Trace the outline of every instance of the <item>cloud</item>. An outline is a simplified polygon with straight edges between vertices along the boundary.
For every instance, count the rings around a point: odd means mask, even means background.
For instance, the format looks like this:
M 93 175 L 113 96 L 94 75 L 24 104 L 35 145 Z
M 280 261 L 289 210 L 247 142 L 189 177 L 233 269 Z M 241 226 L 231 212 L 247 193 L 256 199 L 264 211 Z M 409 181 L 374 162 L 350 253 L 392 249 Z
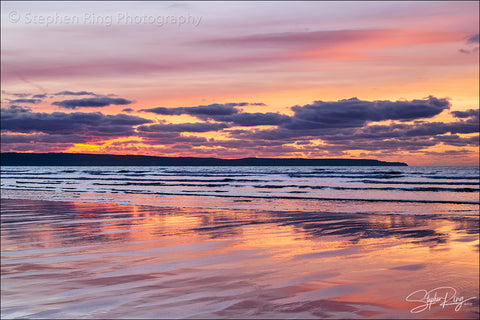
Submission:
M 269 155 L 278 152 L 283 155 L 290 155 L 297 152 L 311 156 L 326 155 L 341 155 L 350 150 L 361 150 L 373 152 L 399 152 L 403 151 L 418 152 L 440 144 L 458 147 L 478 146 L 479 111 L 474 109 L 449 112 L 456 120 L 452 122 L 433 122 L 424 120 L 433 117 L 450 108 L 449 100 L 430 96 L 423 99 L 394 101 L 386 100 L 366 101 L 355 98 L 332 101 L 315 101 L 310 104 L 290 107 L 294 115 L 274 113 L 249 113 L 240 108 L 254 104 L 245 102 L 203 105 L 191 107 L 145 109 L 141 111 L 167 115 L 192 115 L 203 122 L 171 124 L 164 121 L 157 124 L 150 120 L 125 114 L 105 115 L 99 112 L 87 113 L 78 112 L 66 113 L 61 112 L 45 113 L 32 112 L 30 108 L 18 105 L 11 105 L 7 108 L 2 108 L 1 126 L 6 150 L 27 150 L 28 143 L 40 145 L 44 148 L 57 142 L 66 146 L 73 143 L 100 143 L 106 139 L 113 139 L 121 137 L 140 137 L 145 149 L 159 145 L 170 146 L 169 152 L 174 153 L 184 150 L 196 155 L 209 154 L 237 156 L 242 153 L 252 155 Z M 194 135 L 202 132 L 222 132 L 230 137 L 224 140 L 210 139 Z M 263 125 L 274 126 L 268 129 L 254 128 L 239 130 L 240 127 L 253 127 Z M 374 123 L 378 121 L 390 121 L 389 125 Z M 134 109 L 126 108 L 124 113 Z M 323 144 L 317 145 L 319 139 Z
M 15 105 L 11 105 L 6 109 L 2 109 L 2 112 L 14 113 L 29 112 L 31 111 L 31 109 L 27 107 Z
M 32 94 L 24 93 L 10 93 L 11 95 L 21 98 L 29 97 Z M 2 93 L 6 93 L 3 89 L 2 92 Z
M 242 111 L 234 107 L 239 107 L 252 105 L 259 106 L 265 106 L 265 103 L 255 103 L 241 102 L 239 103 L 233 103 L 217 104 L 203 105 L 191 107 L 185 107 L 169 108 L 161 107 L 149 109 L 143 109 L 139 111 L 150 112 L 163 115 L 181 115 L 186 114 L 194 116 L 204 121 L 213 120 L 220 122 L 228 122 L 233 125 L 240 126 L 276 125 L 291 121 L 289 116 L 276 113 L 247 113 Z
M 248 46 L 262 47 L 277 46 L 283 47 L 290 44 L 299 45 L 315 46 L 320 43 L 325 44 L 334 44 L 342 42 L 357 40 L 372 36 L 372 33 L 380 32 L 381 31 L 363 30 L 332 30 L 322 31 L 292 32 L 271 33 L 257 34 L 225 38 L 220 38 L 197 41 L 200 43 L 208 45 L 213 45 Z
M 468 118 L 472 117 L 475 118 L 479 118 L 479 110 L 477 109 L 470 109 L 466 111 L 452 111 L 451 113 L 454 117 L 459 118 Z
M 2 95 L 3 94 L 12 96 L 20 98 L 25 98 L 30 97 L 33 95 L 29 93 L 17 93 L 9 92 L 5 90 L 1 90 Z M 46 97 L 46 94 L 37 94 L 39 95 L 34 95 L 33 98 L 42 98 Z
M 289 116 L 276 113 L 272 113 L 241 113 L 230 115 L 217 115 L 205 117 L 206 118 L 221 122 L 228 122 L 235 126 L 248 126 L 271 125 L 279 125 L 290 122 L 292 120 Z M 203 118 L 202 116 L 198 118 Z
M 312 104 L 301 106 L 295 106 L 291 108 L 294 112 L 293 121 L 285 126 L 293 130 L 300 130 L 333 127 L 337 128 L 362 127 L 369 121 L 398 120 L 403 121 L 407 121 L 424 118 L 430 118 L 440 113 L 444 110 L 450 108 L 450 102 L 446 99 L 440 99 L 430 96 L 428 98 L 420 100 L 404 101 L 364 101 L 354 98 L 330 102 L 316 101 Z
M 395 123 L 391 125 L 371 125 L 358 128 L 324 128 L 320 129 L 292 130 L 281 128 L 265 130 L 229 132 L 232 138 L 247 141 L 281 141 L 286 144 L 301 140 L 320 139 L 324 142 L 321 148 L 329 151 L 336 150 L 388 150 L 392 151 L 405 150 L 410 151 L 422 149 L 442 143 L 455 146 L 476 146 L 478 142 L 478 136 L 463 138 L 455 135 L 478 133 L 479 123 L 477 117 L 450 123 L 417 121 L 413 124 Z
M 92 92 L 82 91 L 77 92 L 69 91 L 62 91 L 60 92 L 52 94 L 57 96 L 62 95 L 73 95 L 77 96 L 82 95 L 87 95 L 98 96 L 98 95 Z
M 457 135 L 451 134 L 453 135 L 440 135 L 435 137 L 434 140 L 435 141 L 441 142 L 447 145 L 460 147 L 461 146 L 478 146 L 479 144 L 479 136 L 470 137 L 464 138 Z
M 478 117 L 477 120 L 473 119 L 470 119 L 466 121 L 460 121 L 447 123 L 439 122 L 416 122 L 415 124 L 405 125 L 384 125 L 368 126 L 356 132 L 353 137 L 355 138 L 370 139 L 383 139 L 401 137 L 408 137 L 431 136 L 440 135 L 448 133 L 455 134 L 459 133 L 464 134 L 469 134 L 478 132 Z M 340 134 L 337 138 L 341 138 Z
M 203 137 L 189 136 L 184 136 L 177 132 L 157 132 L 153 133 L 149 132 L 147 133 L 142 133 L 139 135 L 143 138 L 142 142 L 146 144 L 153 145 L 170 145 L 181 144 L 185 145 L 186 144 L 190 146 L 204 146 L 208 144 L 207 139 Z
M 38 98 L 42 99 L 47 97 L 47 94 L 37 94 L 32 96 L 34 97 L 32 98 Z
M 438 142 L 432 140 L 427 138 L 409 138 L 411 139 L 406 139 L 376 140 L 357 140 L 343 141 L 329 142 L 335 145 L 337 145 L 337 149 L 344 150 L 359 150 L 378 151 L 382 150 L 397 151 L 403 150 L 412 151 L 419 150 L 430 147 L 435 146 Z M 328 150 L 335 148 L 331 146 L 328 146 Z
M 458 35 L 452 32 L 429 31 L 394 29 L 346 29 L 342 30 L 323 30 L 309 31 L 287 32 L 255 34 L 250 35 L 202 40 L 195 42 L 200 44 L 211 45 L 233 46 L 259 48 L 279 47 L 280 48 L 290 47 L 301 48 L 323 48 L 336 46 L 344 44 L 368 44 L 372 47 L 376 47 L 411 44 L 440 43 L 453 41 L 457 39 Z
M 105 115 L 99 112 L 91 113 L 83 113 L 79 112 L 71 113 L 56 112 L 50 113 L 35 113 L 23 108 L 16 106 L 10 106 L 10 108 L 1 110 L 1 130 L 9 132 L 59 134 L 63 135 L 72 134 L 80 134 L 90 136 L 130 136 L 135 134 L 134 126 L 152 123 L 152 121 L 138 117 L 121 114 L 113 115 Z
M 22 99 L 24 98 L 20 99 L 9 100 L 10 103 L 26 103 L 37 104 L 41 102 L 43 100 L 39 99 Z
M 234 107 L 239 106 L 246 106 L 251 104 L 243 101 L 239 103 L 233 103 L 217 104 L 203 105 L 191 107 L 185 107 L 169 108 L 161 107 L 149 109 L 141 109 L 140 111 L 146 112 L 150 112 L 163 115 L 178 115 L 187 114 L 196 116 L 201 115 L 207 116 L 222 115 L 228 115 L 235 114 L 240 111 Z M 264 105 L 262 104 L 254 104 L 257 105 Z
M 472 45 L 476 45 L 478 46 L 471 48 L 473 49 L 467 49 L 463 48 L 459 49 L 459 52 L 466 54 L 474 53 L 479 51 L 479 47 L 478 45 L 480 41 L 480 37 L 478 33 L 468 36 L 466 39 L 466 44 L 471 46 Z
M 466 42 L 470 44 L 470 43 L 474 44 L 478 44 L 480 41 L 480 34 L 478 33 L 476 34 L 474 34 L 468 37 Z
M 230 126 L 220 123 L 183 123 L 181 124 L 158 124 L 146 126 L 141 126 L 137 128 L 138 131 L 143 132 L 200 132 L 219 131 Z
M 276 129 L 254 130 L 231 130 L 227 131 L 232 138 L 244 141 L 279 141 L 283 143 L 289 143 L 319 139 L 323 141 L 322 149 L 331 151 L 352 150 L 389 150 L 393 151 L 404 150 L 418 150 L 442 143 L 457 146 L 476 145 L 478 137 L 455 137 L 456 134 L 467 134 L 478 133 L 479 122 L 478 117 L 478 110 L 454 111 L 453 115 L 461 120 L 447 123 L 441 122 L 428 122 L 420 120 L 434 116 L 445 110 L 449 109 L 450 105 L 447 99 L 439 99 L 431 96 L 425 99 L 408 101 L 362 101 L 356 98 L 329 102 L 317 101 L 308 105 L 291 107 L 295 114 L 289 119 L 279 124 Z M 392 120 L 391 125 L 375 125 L 370 122 Z M 412 124 L 404 123 L 415 120 Z M 309 149 L 304 146 L 303 150 Z
M 122 109 L 122 112 L 126 112 L 129 113 L 134 111 L 134 109 L 130 108 L 129 108 Z
M 50 143 L 54 144 L 59 143 L 84 143 L 88 142 L 91 138 L 85 136 L 72 134 L 73 135 L 62 135 L 40 134 L 23 135 L 15 134 L 1 134 L 2 144 L 23 143 Z
M 117 105 L 124 105 L 132 103 L 132 101 L 121 98 L 97 97 L 93 98 L 76 99 L 53 102 L 52 105 L 61 106 L 59 107 L 70 109 L 74 109 L 82 107 L 103 107 L 108 106 L 112 104 Z
M 75 146 L 73 143 L 42 143 L 38 142 L 18 143 L 11 143 L 7 144 L 2 142 L 1 146 L 2 152 L 25 152 L 23 151 L 43 153 L 50 152 L 63 152 L 68 149 Z
M 474 53 L 479 51 L 479 47 L 477 46 L 470 50 L 466 49 L 459 49 L 459 52 L 466 54 Z

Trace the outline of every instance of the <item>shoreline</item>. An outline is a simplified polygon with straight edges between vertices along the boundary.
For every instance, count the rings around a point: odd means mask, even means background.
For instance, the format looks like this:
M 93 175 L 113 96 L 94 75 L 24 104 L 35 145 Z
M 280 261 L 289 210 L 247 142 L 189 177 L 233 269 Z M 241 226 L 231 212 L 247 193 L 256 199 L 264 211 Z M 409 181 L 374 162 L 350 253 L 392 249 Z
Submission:
M 305 209 L 295 208 L 280 209 L 278 205 L 267 208 L 253 207 L 250 203 L 255 200 L 279 199 L 292 200 L 300 200 L 320 202 L 324 201 L 333 203 L 335 207 L 340 203 L 347 203 L 346 207 L 352 208 L 349 203 L 359 202 L 362 207 L 364 202 L 381 203 L 396 203 L 397 200 L 342 199 L 293 198 L 267 197 L 240 197 L 208 195 L 155 194 L 145 194 L 145 196 L 159 195 L 162 196 L 173 196 L 174 200 L 166 200 L 162 206 L 154 202 L 146 204 L 132 199 L 124 199 L 126 202 L 114 202 L 119 199 L 95 199 L 95 196 L 105 196 L 107 193 L 93 194 L 89 194 L 93 197 L 85 198 L 60 199 L 62 198 L 45 199 L 44 196 L 56 191 L 42 191 L 34 190 L 33 193 L 38 195 L 32 197 L 32 191 L 9 189 L 1 189 L 1 195 L 0 200 L 49 202 L 107 205 L 120 206 L 130 206 L 147 207 L 153 209 L 188 209 L 219 210 L 230 210 L 274 212 L 290 212 L 309 211 L 320 214 L 351 214 L 382 215 L 386 216 L 393 215 L 405 215 L 404 213 L 394 212 L 344 211 L 325 211 L 318 208 Z M 225 206 L 211 206 L 198 204 L 193 206 L 189 206 L 178 202 L 178 199 L 187 198 L 218 198 L 232 198 L 237 199 L 227 203 L 236 207 L 226 207 L 227 202 L 222 204 Z M 408 216 L 448 217 L 471 218 L 478 218 L 480 221 L 480 215 L 476 214 L 448 213 L 427 213 L 411 212 Z M 407 201 L 398 201 L 401 204 L 407 203 L 430 204 L 455 204 L 478 205 L 477 203 L 428 202 L 424 201 L 415 202 Z M 242 206 L 241 203 L 249 203 L 247 206 Z M 8 194 L 10 190 L 14 194 Z M 172 204 L 171 202 L 178 204 L 176 205 Z
M 478 217 L 478 203 L 455 203 L 455 209 L 451 207 L 452 202 L 434 202 L 360 199 L 316 199 L 289 197 L 250 197 L 215 195 L 148 194 L 134 193 L 125 194 L 117 193 L 60 192 L 54 191 L 27 190 L 9 189 L 0 189 L 2 199 L 35 200 L 42 200 L 91 203 L 127 205 L 147 205 L 155 207 L 171 207 L 213 209 L 238 209 L 291 211 L 304 210 L 309 211 L 313 210 L 321 212 L 368 213 L 377 214 L 431 215 L 449 215 L 473 217 Z
M 419 289 L 431 290 L 441 287 L 453 287 L 459 296 L 478 298 L 478 262 L 474 257 L 478 252 L 478 217 L 416 215 L 381 215 L 377 214 L 235 209 L 209 209 L 63 202 L 59 201 L 2 199 L 2 318 L 22 317 L 49 318 L 85 317 L 90 318 L 186 318 L 288 318 L 299 316 L 303 318 L 478 318 L 478 307 L 463 304 L 457 313 L 454 306 L 443 308 L 437 304 L 429 312 L 411 313 L 417 303 L 404 300 L 411 293 Z

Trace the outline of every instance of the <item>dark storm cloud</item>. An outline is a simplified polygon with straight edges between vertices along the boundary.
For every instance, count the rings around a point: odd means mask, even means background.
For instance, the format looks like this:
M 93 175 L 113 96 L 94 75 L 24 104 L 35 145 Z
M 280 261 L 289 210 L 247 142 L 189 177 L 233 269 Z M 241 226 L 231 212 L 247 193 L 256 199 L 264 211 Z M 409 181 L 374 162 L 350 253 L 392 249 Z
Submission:
M 230 126 L 220 123 L 182 123 L 180 124 L 158 124 L 146 126 L 141 126 L 137 128 L 138 131 L 143 132 L 200 132 L 219 131 Z
M 84 95 L 89 95 L 96 96 L 98 95 L 92 92 L 82 91 L 77 92 L 69 91 L 62 91 L 60 92 L 52 94 L 57 96 L 62 95 L 73 95 L 77 96 Z
M 132 101 L 121 98 L 97 97 L 93 98 L 76 99 L 53 102 L 52 105 L 61 106 L 59 107 L 70 109 L 74 109 L 82 107 L 103 107 L 111 105 L 111 104 L 116 105 L 126 105 L 132 103 Z
M 114 115 L 105 115 L 99 112 L 91 113 L 83 113 L 79 112 L 71 113 L 56 112 L 52 113 L 34 113 L 29 110 L 21 109 L 17 106 L 11 106 L 10 108 L 1 110 L 1 130 L 13 132 L 26 133 L 40 132 L 50 134 L 75 134 L 125 136 L 134 134 L 133 126 L 151 123 L 153 121 L 137 117 L 122 114 Z
M 287 124 L 286 127 L 293 130 L 297 130 L 323 128 L 328 127 L 335 128 L 362 127 L 369 121 L 396 120 L 407 121 L 424 118 L 430 118 L 440 113 L 444 110 L 450 108 L 450 103 L 445 99 L 439 99 L 429 95 L 428 99 L 407 101 L 363 101 L 356 98 L 346 99 L 333 102 L 316 101 L 312 104 L 301 106 L 295 106 L 291 108 L 295 113 L 292 118 L 292 122 Z
M 39 99 L 22 99 L 24 98 L 20 99 L 9 100 L 10 103 L 26 103 L 37 104 L 41 102 L 43 100 Z

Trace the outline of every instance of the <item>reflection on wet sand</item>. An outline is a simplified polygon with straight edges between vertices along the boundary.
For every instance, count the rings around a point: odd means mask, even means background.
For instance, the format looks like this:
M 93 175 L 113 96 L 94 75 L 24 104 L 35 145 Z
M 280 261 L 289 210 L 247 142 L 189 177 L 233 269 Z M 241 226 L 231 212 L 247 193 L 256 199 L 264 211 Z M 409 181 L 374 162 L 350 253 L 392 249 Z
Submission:
M 349 213 L 168 208 L 3 199 L 2 204 L 2 318 L 24 317 L 35 318 L 361 318 L 478 318 L 479 275 L 478 270 L 478 217 L 355 214 Z M 438 302 L 422 313 L 410 313 L 420 302 L 405 301 L 408 295 L 417 290 L 431 290 L 441 286 L 454 287 L 458 297 L 475 297 L 456 311 L 454 304 L 442 308 Z

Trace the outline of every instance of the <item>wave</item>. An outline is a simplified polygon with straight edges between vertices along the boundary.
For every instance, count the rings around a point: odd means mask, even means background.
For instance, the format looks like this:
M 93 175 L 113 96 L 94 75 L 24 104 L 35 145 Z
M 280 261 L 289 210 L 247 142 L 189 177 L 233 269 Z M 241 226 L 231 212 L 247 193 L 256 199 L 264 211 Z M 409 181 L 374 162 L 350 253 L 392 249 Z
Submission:
M 288 176 L 294 178 L 348 178 L 352 179 L 359 178 L 363 178 L 363 177 L 367 178 L 388 179 L 405 177 L 405 175 L 397 174 L 376 174 L 378 173 L 365 174 L 359 175 L 361 174 L 327 174 L 323 175 L 323 174 L 320 175 L 316 173 L 300 173 L 302 174 L 294 173 L 289 173 Z
M 2 189 L 15 190 L 31 190 L 56 191 L 61 199 L 63 193 L 78 193 L 75 197 L 81 197 L 85 194 L 92 198 L 97 194 L 113 193 L 126 195 L 130 194 L 163 195 L 221 196 L 236 199 L 281 199 L 347 201 L 373 201 L 431 203 L 476 204 L 479 191 L 477 173 L 478 168 L 412 168 L 336 168 L 284 167 L 280 168 L 252 167 L 244 168 L 222 167 L 196 168 L 198 167 L 154 168 L 132 167 L 93 167 L 23 168 L 2 169 Z M 387 200 L 398 198 L 403 200 Z M 364 199 L 350 199 L 356 197 Z
M 189 196 L 206 197 L 204 196 L 212 197 L 231 198 L 235 201 L 251 201 L 254 199 L 270 199 L 301 200 L 324 201 L 347 202 L 362 202 L 407 203 L 456 204 L 479 205 L 480 202 L 453 200 L 428 200 L 406 199 L 386 199 L 374 198 L 370 199 L 354 198 L 339 198 L 317 197 L 307 197 L 279 195 L 273 195 L 270 193 L 264 196 L 260 195 L 233 195 L 217 194 L 220 192 L 204 190 L 204 193 L 198 193 L 198 191 L 193 191 L 185 190 L 185 192 L 158 192 L 134 190 L 110 189 L 110 193 L 138 194 L 147 195 L 178 196 Z M 49 189 L 42 189 L 31 187 L 29 188 L 16 189 L 4 188 L 9 190 L 38 191 L 48 191 L 52 192 L 54 187 L 43 187 Z M 87 190 L 62 190 L 62 192 L 77 193 L 83 193 L 90 192 Z M 104 190 L 100 190 L 96 193 L 108 193 Z
M 360 182 L 368 184 L 392 184 L 419 185 L 417 184 L 424 185 L 477 185 L 480 183 L 476 182 L 464 182 L 466 181 L 458 182 L 449 182 L 427 181 L 390 181 L 368 180 L 361 180 L 359 181 L 352 181 L 355 182 Z
M 290 185 L 261 185 L 253 187 L 257 188 L 296 188 L 319 189 L 344 190 L 368 190 L 391 191 L 416 191 L 445 192 L 479 192 L 480 189 L 476 188 L 451 188 L 429 187 L 401 188 L 399 187 L 380 187 L 376 188 L 372 187 L 352 187 L 330 186 L 312 186 Z
M 63 182 L 61 181 L 57 181 L 39 182 L 23 181 L 16 181 L 17 184 L 49 184 L 47 185 L 56 184 L 60 184 Z
M 232 187 L 253 187 L 259 189 L 273 189 L 294 188 L 319 190 L 323 189 L 338 190 L 360 190 L 391 191 L 424 192 L 480 192 L 479 188 L 460 187 L 456 188 L 434 187 L 359 187 L 337 186 L 319 185 L 321 186 L 313 186 L 293 184 L 277 184 L 255 185 L 240 185 L 230 184 L 226 182 L 267 182 L 263 180 L 224 179 L 211 180 L 207 179 L 177 179 L 155 180 L 145 180 L 123 179 L 122 180 L 110 178 L 111 179 L 91 179 L 88 180 L 112 181 L 112 183 L 97 182 L 93 182 L 92 185 L 99 186 L 144 186 L 149 187 L 160 186 L 164 187 L 173 186 L 202 187 L 223 187 L 227 186 Z M 57 178 L 53 181 L 15 181 L 19 184 L 59 184 L 64 183 Z M 88 179 L 79 179 L 83 181 Z M 396 184 L 404 184 L 400 182 Z M 410 183 L 415 185 L 418 183 Z
M 154 182 L 211 182 L 267 182 L 267 180 L 255 179 L 234 179 L 230 178 L 216 179 L 157 179 L 119 178 L 104 178 L 82 177 L 53 177 L 23 176 L 19 177 L 13 176 L 3 176 L 2 179 L 13 179 L 17 178 L 35 180 L 46 180 L 50 179 L 55 180 L 70 180 L 93 181 L 119 181 L 123 182 L 128 181 Z M 282 180 L 274 180 L 277 181 L 284 181 Z
M 361 180 L 361 182 L 366 184 L 407 185 L 417 186 L 415 187 L 399 187 L 395 186 L 375 187 L 362 186 L 358 187 L 327 185 L 282 184 L 259 184 L 267 182 L 287 182 L 284 180 L 270 180 L 270 181 L 258 179 L 234 179 L 230 178 L 216 179 L 152 179 L 114 178 L 70 177 L 24 177 L 23 175 L 22 179 L 28 179 L 33 181 L 16 180 L 15 183 L 20 184 L 39 184 L 75 184 L 75 181 L 94 181 L 90 185 L 99 186 L 144 186 L 148 187 L 157 186 L 177 186 L 200 187 L 251 187 L 259 189 L 276 189 L 291 188 L 308 189 L 355 190 L 395 191 L 406 191 L 447 192 L 479 192 L 480 189 L 476 188 L 464 187 L 479 184 L 470 182 L 453 183 L 455 182 L 444 182 L 398 181 L 394 182 L 390 181 L 366 180 Z M 442 185 L 458 186 L 457 188 L 439 187 Z M 244 184 L 233 184 L 236 182 Z
M 172 184 L 160 182 L 143 183 L 133 182 L 127 182 L 123 183 L 118 183 L 114 184 L 104 183 L 94 183 L 91 185 L 108 186 L 180 186 L 199 187 L 217 187 L 228 186 L 228 184 L 194 184 L 184 183 Z
M 118 170 L 120 171 L 116 171 L 116 173 L 147 173 L 151 171 L 145 170 L 140 171 L 136 170 Z
M 424 178 L 435 179 L 448 179 L 465 180 L 479 180 L 480 178 L 479 176 L 423 176 Z
M 263 196 L 259 195 L 230 195 L 208 194 L 208 196 L 239 199 L 278 199 L 301 200 L 333 201 L 348 202 L 378 202 L 401 203 L 431 203 L 460 204 L 480 204 L 480 202 L 452 200 L 435 200 L 401 199 L 382 199 L 374 198 L 370 199 L 342 198 L 314 197 L 302 197 L 279 195 L 271 195 L 271 194 Z M 165 192 L 148 192 L 136 190 L 125 190 L 117 189 L 116 191 L 132 194 L 164 195 L 186 195 L 185 193 Z M 191 192 L 193 193 L 188 193 L 189 196 L 206 196 L 206 194 Z

